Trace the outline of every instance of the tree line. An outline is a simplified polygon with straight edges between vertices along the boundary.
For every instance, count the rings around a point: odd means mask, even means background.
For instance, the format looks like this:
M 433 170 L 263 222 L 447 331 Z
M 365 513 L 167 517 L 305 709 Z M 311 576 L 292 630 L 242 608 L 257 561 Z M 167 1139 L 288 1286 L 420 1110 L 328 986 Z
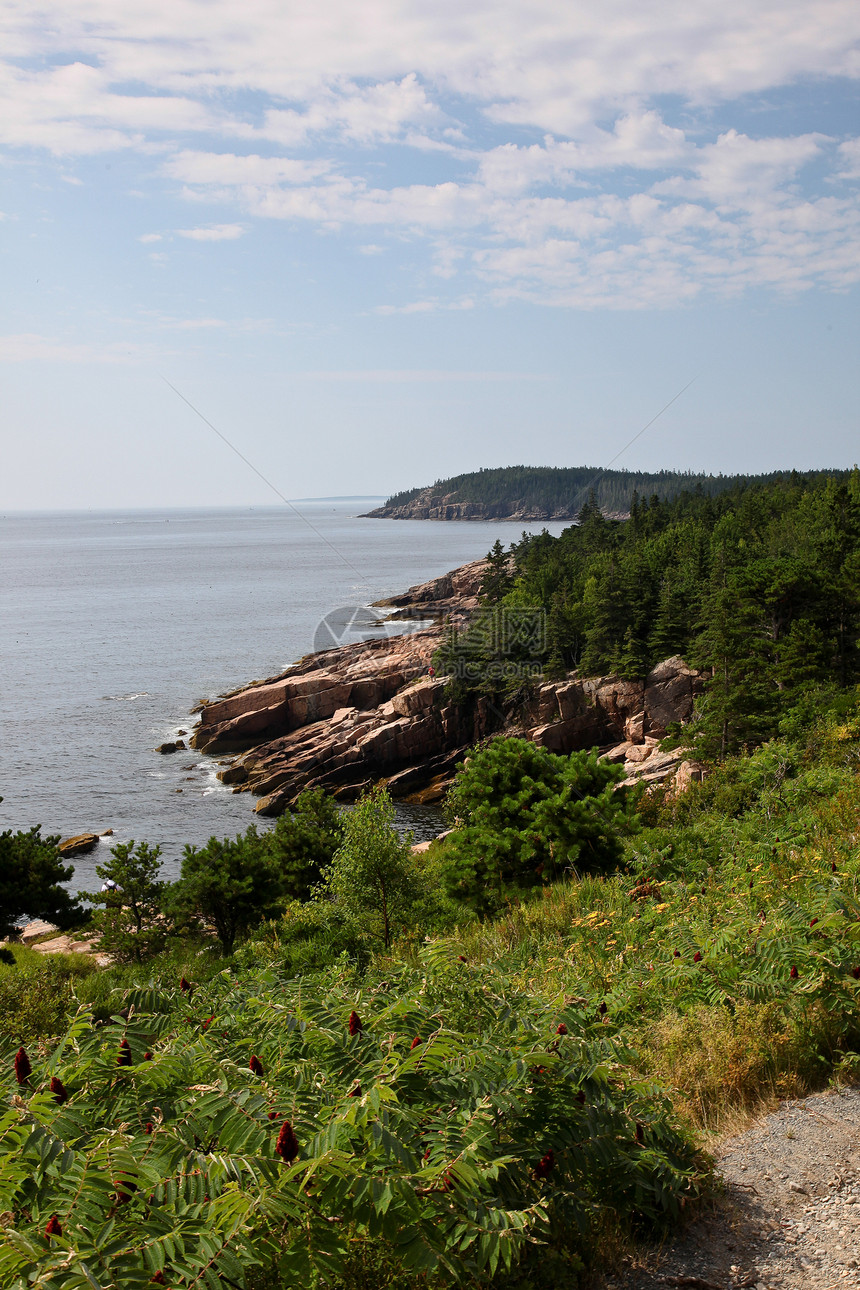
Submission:
M 544 615 L 545 631 L 537 655 L 546 676 L 615 674 L 628 679 L 642 679 L 658 661 L 677 654 L 711 674 L 698 714 L 699 751 L 715 757 L 758 744 L 775 733 L 784 714 L 817 687 L 846 688 L 860 679 L 860 470 L 845 477 L 794 475 L 752 485 L 738 485 L 712 497 L 697 488 L 670 500 L 632 495 L 629 521 L 607 519 L 595 493 L 590 494 L 575 524 L 556 538 L 548 533 L 525 535 L 506 551 L 498 541 L 491 552 L 483 589 L 484 612 L 465 635 L 450 638 L 437 659 L 440 674 L 455 672 L 458 655 L 498 662 L 499 646 L 486 624 L 501 605 Z M 489 667 L 474 680 L 455 683 L 459 693 L 499 687 Z
M 549 514 L 561 511 L 573 517 L 590 495 L 604 511 L 627 514 L 634 496 L 670 500 L 683 491 L 709 497 L 755 485 L 787 480 L 813 481 L 826 475 L 848 477 L 848 471 L 774 472 L 761 475 L 716 475 L 666 470 L 647 472 L 608 470 L 588 466 L 565 468 L 521 466 L 487 468 L 436 481 L 431 488 L 414 488 L 392 495 L 385 503 L 386 508 L 404 506 L 426 493 L 430 494 L 428 504 L 439 504 L 444 497 L 456 503 L 480 503 L 487 509 L 488 517 L 509 515 L 519 510 L 533 510 Z

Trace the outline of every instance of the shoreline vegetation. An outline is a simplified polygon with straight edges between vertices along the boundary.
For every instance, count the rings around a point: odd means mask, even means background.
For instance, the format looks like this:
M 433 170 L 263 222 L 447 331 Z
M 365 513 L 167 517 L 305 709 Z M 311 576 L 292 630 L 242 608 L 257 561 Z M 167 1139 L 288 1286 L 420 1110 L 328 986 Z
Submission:
M 714 475 L 675 471 L 642 472 L 591 467 L 549 467 L 516 466 L 482 469 L 435 482 L 432 486 L 412 488 L 390 496 L 383 505 L 367 513 L 366 518 L 415 519 L 449 521 L 574 521 L 590 496 L 608 519 L 628 519 L 635 499 L 671 501 L 684 491 L 699 496 L 715 497 L 724 492 L 780 482 L 811 482 L 828 478 L 848 479 L 849 470 L 780 471 L 757 475 Z
M 387 776 L 375 775 L 344 811 L 323 785 L 306 783 L 285 800 L 273 828 L 186 849 L 180 881 L 162 883 L 157 840 L 113 846 L 90 925 L 115 959 L 111 967 L 8 945 L 0 957 L 0 1210 L 0 1279 L 13 1290 L 27 1286 L 320 1287 L 492 1286 L 499 1290 L 575 1289 L 694 1214 L 717 1185 L 707 1148 L 760 1109 L 833 1082 L 853 1082 L 860 1066 L 860 475 L 841 478 L 784 477 L 723 492 L 636 503 L 627 522 L 608 520 L 594 497 L 581 508 L 578 527 L 491 551 L 457 634 L 440 623 L 427 676 L 394 693 L 439 693 L 442 709 L 501 714 L 461 752 L 443 791 L 452 832 L 418 852 L 396 833 Z M 32 833 L 0 836 L 2 920 L 32 913 L 80 927 L 81 911 L 57 894 L 66 871 L 55 840 Z M 607 749 L 592 736 L 595 721 L 620 721 L 623 738 Z M 650 759 L 673 756 L 688 765 L 688 775 L 644 773 Z M 500 623 L 510 620 L 543 627 L 503 638 Z M 379 723 L 405 729 L 425 707 Z M 586 695 L 567 713 L 558 696 Z

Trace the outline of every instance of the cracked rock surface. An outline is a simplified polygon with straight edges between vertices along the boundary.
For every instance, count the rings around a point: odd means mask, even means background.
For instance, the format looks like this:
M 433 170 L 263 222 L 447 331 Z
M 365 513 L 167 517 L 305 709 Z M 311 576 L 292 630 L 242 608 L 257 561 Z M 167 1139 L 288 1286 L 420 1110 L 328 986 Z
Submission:
M 717 1168 L 725 1184 L 723 1195 L 661 1247 L 642 1250 L 622 1268 L 595 1278 L 594 1290 L 653 1290 L 669 1286 L 697 1290 L 769 1290 L 832 1290 L 836 1287 L 860 1287 L 860 1088 L 849 1088 L 786 1102 L 744 1134 L 724 1142 L 715 1154 Z

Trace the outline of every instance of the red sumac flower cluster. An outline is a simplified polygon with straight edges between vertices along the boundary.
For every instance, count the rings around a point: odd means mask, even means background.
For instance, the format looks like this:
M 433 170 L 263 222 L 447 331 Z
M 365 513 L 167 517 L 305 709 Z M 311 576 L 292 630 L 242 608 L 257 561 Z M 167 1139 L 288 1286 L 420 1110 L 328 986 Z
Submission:
M 275 1148 L 276 1152 L 287 1164 L 291 1164 L 297 1157 L 299 1153 L 299 1145 L 290 1121 L 286 1120 L 281 1126 Z
M 19 1085 L 26 1084 L 32 1072 L 32 1068 L 27 1054 L 23 1046 L 20 1046 L 14 1060 L 14 1071 L 16 1079 Z
M 555 1167 L 555 1161 L 553 1149 L 549 1149 L 534 1168 L 533 1172 L 536 1179 L 546 1179 Z

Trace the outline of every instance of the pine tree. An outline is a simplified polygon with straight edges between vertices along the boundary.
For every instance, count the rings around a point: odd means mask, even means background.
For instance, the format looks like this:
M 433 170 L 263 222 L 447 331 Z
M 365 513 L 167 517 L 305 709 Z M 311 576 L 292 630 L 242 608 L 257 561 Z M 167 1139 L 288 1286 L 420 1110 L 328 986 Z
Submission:
M 167 929 L 162 914 L 162 902 L 166 884 L 161 879 L 161 848 L 142 843 L 135 845 L 134 840 L 111 847 L 111 860 L 96 866 L 96 874 L 106 883 L 100 892 L 78 894 L 101 908 L 94 916 L 94 923 L 100 934 L 100 947 L 120 962 L 141 962 L 163 950 L 166 941 Z
M 704 608 L 704 626 L 696 644 L 697 662 L 712 669 L 699 722 L 700 741 L 696 745 L 706 755 L 721 758 L 744 747 L 754 746 L 774 731 L 776 716 L 776 679 L 769 655 L 767 634 L 759 607 L 729 583 L 721 567 Z
M 660 589 L 658 606 L 652 629 L 648 639 L 648 651 L 655 663 L 685 651 L 689 639 L 690 623 L 689 609 L 686 596 L 682 593 L 676 576 L 668 572 L 663 578 Z
M 480 587 L 480 597 L 483 604 L 490 605 L 497 605 L 513 585 L 513 577 L 511 566 L 513 562 L 511 553 L 506 551 L 498 538 L 487 556 L 488 567 L 483 576 Z

